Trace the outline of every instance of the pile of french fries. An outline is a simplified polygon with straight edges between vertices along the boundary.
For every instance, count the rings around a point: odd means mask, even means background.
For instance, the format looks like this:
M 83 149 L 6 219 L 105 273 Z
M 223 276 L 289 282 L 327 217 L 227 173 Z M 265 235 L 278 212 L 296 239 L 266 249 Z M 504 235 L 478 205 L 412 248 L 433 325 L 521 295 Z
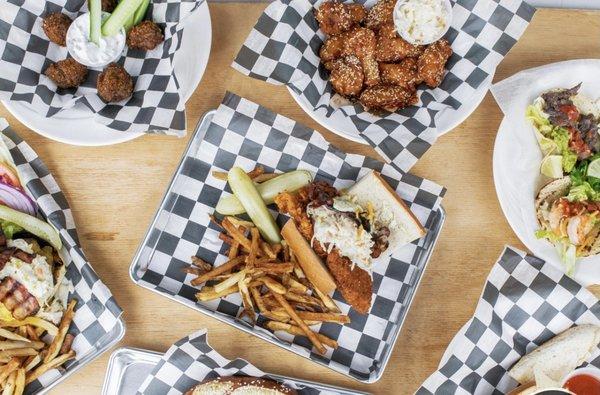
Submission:
M 340 309 L 329 296 L 321 292 L 308 280 L 298 264 L 294 253 L 286 243 L 270 244 L 261 238 L 259 231 L 253 223 L 229 215 L 220 222 L 213 217 L 210 219 L 221 228 L 220 239 L 229 246 L 227 262 L 215 267 L 197 257 L 192 257 L 192 266 L 184 270 L 196 276 L 190 283 L 195 286 L 204 285 L 196 295 L 197 300 L 203 302 L 223 297 L 235 293 L 240 293 L 243 305 L 243 310 L 240 318 L 246 317 L 256 324 L 256 308 L 260 315 L 266 319 L 264 326 L 273 331 L 284 331 L 293 335 L 307 337 L 322 355 L 326 352 L 325 345 L 335 349 L 337 345 L 336 341 L 314 331 L 309 327 L 326 322 L 331 322 L 343 324 L 350 322 L 349 316 L 340 314 Z
M 75 300 L 71 300 L 58 327 L 51 323 L 38 317 L 32 316 L 20 321 L 0 321 L 0 372 L 0 385 L 2 389 L 2 395 L 19 395 L 24 393 L 25 386 L 32 382 L 51 369 L 58 368 L 67 361 L 75 357 L 75 353 L 71 348 L 74 336 L 67 333 L 74 316 Z M 47 343 L 41 339 L 47 334 L 52 337 L 52 341 Z

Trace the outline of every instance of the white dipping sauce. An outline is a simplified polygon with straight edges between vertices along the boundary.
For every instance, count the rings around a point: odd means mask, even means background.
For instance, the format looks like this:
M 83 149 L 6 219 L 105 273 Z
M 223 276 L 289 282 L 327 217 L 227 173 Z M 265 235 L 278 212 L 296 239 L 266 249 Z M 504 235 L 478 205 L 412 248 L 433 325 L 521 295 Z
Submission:
M 71 56 L 78 62 L 89 67 L 102 67 L 118 59 L 121 55 L 125 46 L 126 35 L 122 28 L 118 35 L 110 36 L 101 36 L 99 46 L 89 40 L 90 23 L 89 12 L 78 17 L 69 27 L 66 38 L 66 46 Z
M 446 0 L 399 0 L 395 7 L 393 15 L 395 25 L 398 32 L 404 39 L 411 43 L 420 45 L 433 43 L 442 37 L 448 31 L 451 20 L 452 12 L 452 8 L 450 2 Z

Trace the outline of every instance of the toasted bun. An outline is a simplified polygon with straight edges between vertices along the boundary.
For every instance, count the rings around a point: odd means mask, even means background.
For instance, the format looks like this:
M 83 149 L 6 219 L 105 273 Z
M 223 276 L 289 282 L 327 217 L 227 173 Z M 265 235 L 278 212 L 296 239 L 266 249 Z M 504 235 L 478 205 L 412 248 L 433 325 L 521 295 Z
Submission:
M 559 380 L 584 362 L 590 355 L 592 351 L 600 342 L 600 327 L 593 325 L 580 325 L 571 328 L 558 335 L 523 357 L 508 371 L 509 375 L 522 384 L 535 381 L 535 373 L 537 369 L 543 371 L 544 375 L 554 380 Z
M 231 376 L 207 380 L 190 389 L 185 395 L 296 395 L 297 391 L 290 388 L 273 380 L 243 376 Z
M 398 248 L 424 236 L 427 233 L 419 221 L 402 200 L 378 172 L 371 171 L 350 188 L 346 192 L 356 198 L 356 202 L 364 207 L 369 202 L 371 203 L 379 220 L 385 224 L 390 229 L 389 244 L 389 248 L 383 253 L 389 256 Z
M 293 220 L 288 220 L 281 230 L 281 234 L 293 252 L 297 259 L 300 266 L 311 283 L 322 292 L 326 294 L 333 292 L 336 288 L 336 284 L 332 276 L 321 260 L 317 255 L 310 245 L 304 238 L 297 228 Z

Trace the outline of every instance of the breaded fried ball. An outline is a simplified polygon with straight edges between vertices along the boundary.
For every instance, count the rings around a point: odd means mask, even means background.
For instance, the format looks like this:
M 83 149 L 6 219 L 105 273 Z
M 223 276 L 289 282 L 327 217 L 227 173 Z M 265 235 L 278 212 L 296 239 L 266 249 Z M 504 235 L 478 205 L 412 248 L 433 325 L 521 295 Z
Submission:
M 86 67 L 80 64 L 72 58 L 68 58 L 52 64 L 46 69 L 45 74 L 47 76 L 60 88 L 75 88 L 82 84 L 86 79 L 88 71 Z
M 400 86 L 384 84 L 365 89 L 360 96 L 360 102 L 367 110 L 384 110 L 393 112 L 401 108 L 416 104 L 418 101 L 415 88 L 408 88 Z
M 115 63 L 111 63 L 107 67 L 98 77 L 97 82 L 97 88 L 99 96 L 104 100 L 108 102 L 118 102 L 128 98 L 132 95 L 134 87 L 132 78 L 123 67 Z
M 61 46 L 66 46 L 66 39 L 67 31 L 72 21 L 67 15 L 58 12 L 47 15 L 43 20 L 42 27 L 49 40 Z
M 117 2 L 116 0 L 102 0 L 101 3 L 102 11 L 112 13 L 115 8 L 116 8 Z
M 352 28 L 355 23 L 353 20 L 352 14 L 346 5 L 338 1 L 328 1 L 321 4 L 319 8 L 315 12 L 315 16 L 319 24 L 320 29 L 326 34 L 331 35 L 340 34 Z
M 127 35 L 127 40 L 126 42 L 128 47 L 134 49 L 139 49 L 148 51 L 153 49 L 164 41 L 164 36 L 159 26 L 154 22 L 146 20 L 135 26 L 131 29 Z
M 341 95 L 347 97 L 358 96 L 362 90 L 364 78 L 363 70 L 359 59 L 355 56 L 348 56 L 343 58 L 338 59 L 333 62 L 333 68 L 330 77 L 330 81 L 334 90 Z

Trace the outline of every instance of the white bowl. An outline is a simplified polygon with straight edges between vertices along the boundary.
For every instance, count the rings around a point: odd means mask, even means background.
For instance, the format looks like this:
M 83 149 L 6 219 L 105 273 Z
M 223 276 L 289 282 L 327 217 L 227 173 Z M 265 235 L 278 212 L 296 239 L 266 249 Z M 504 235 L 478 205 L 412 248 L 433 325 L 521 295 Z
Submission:
M 126 40 L 126 34 L 123 27 L 116 36 L 106 37 L 102 36 L 100 48 L 107 50 L 105 51 L 100 50 L 99 47 L 86 40 L 89 33 L 89 12 L 81 15 L 72 22 L 67 32 L 66 45 L 70 55 L 79 63 L 86 66 L 96 68 L 101 68 L 117 60 L 122 56 Z M 111 14 L 103 12 L 102 19 L 104 20 Z M 93 56 L 95 51 L 98 51 L 95 56 Z M 90 50 L 89 54 L 85 53 Z
M 405 40 L 412 44 L 419 45 L 425 45 L 430 44 L 442 38 L 448 31 L 451 25 L 453 12 L 452 5 L 450 0 L 433 0 L 442 3 L 442 6 L 445 11 L 446 22 L 446 26 L 435 35 L 425 40 L 416 40 L 408 34 L 407 30 L 410 25 L 408 21 L 404 20 L 399 14 L 399 10 L 409 2 L 417 2 L 420 0 L 398 0 L 394 8 L 393 14 L 394 24 L 399 35 Z

